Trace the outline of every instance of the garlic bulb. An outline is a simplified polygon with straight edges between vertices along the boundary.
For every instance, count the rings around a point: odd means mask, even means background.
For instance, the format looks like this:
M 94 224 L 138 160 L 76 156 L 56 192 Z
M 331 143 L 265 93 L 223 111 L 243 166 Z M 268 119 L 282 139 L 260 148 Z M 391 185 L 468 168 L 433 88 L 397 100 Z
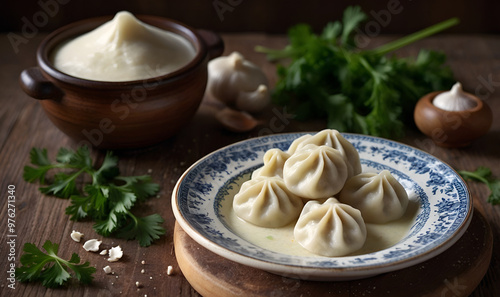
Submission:
M 238 52 L 234 52 L 229 55 L 217 58 L 209 62 L 208 67 L 208 74 L 207 91 L 209 95 L 229 106 L 235 106 L 243 111 L 256 112 L 262 110 L 269 102 L 269 95 L 267 90 L 268 82 L 267 78 L 261 69 L 251 62 L 247 60 Z
M 447 92 L 444 92 L 436 96 L 432 102 L 434 106 L 444 110 L 451 111 L 461 111 L 470 109 L 474 108 L 477 104 L 467 93 L 463 91 L 461 83 L 457 82 L 453 86 L 451 90 Z

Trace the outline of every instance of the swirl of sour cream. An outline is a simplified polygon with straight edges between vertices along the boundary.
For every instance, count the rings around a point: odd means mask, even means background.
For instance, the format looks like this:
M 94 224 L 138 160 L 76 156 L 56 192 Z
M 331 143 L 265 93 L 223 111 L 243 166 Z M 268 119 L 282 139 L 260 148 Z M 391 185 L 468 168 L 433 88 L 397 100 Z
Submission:
M 121 11 L 116 14 L 113 19 L 91 31 L 66 42 L 60 45 L 54 53 L 52 57 L 55 68 L 67 74 L 80 78 L 101 81 L 125 81 L 140 80 L 164 75 L 180 69 L 191 61 L 196 54 L 194 47 L 187 39 L 177 34 L 147 24 L 139 20 L 129 12 Z

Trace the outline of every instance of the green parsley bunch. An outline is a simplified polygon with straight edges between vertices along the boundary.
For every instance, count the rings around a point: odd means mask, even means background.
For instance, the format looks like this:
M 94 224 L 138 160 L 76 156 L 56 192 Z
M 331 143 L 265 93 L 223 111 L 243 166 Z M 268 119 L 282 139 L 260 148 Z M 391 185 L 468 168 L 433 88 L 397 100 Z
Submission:
M 47 172 L 53 169 L 60 169 L 54 175 L 52 183 L 39 188 L 42 193 L 62 198 L 67 198 L 71 199 L 71 205 L 66 210 L 66 214 L 70 215 L 72 220 L 80 220 L 88 217 L 96 222 L 93 227 L 96 232 L 104 236 L 116 235 L 122 238 L 138 240 L 141 246 L 148 246 L 166 232 L 161 225 L 164 220 L 159 214 L 155 214 L 143 217 L 137 217 L 130 211 L 136 203 L 141 202 L 157 193 L 159 189 L 159 185 L 151 181 L 151 177 L 147 175 L 139 176 L 120 176 L 118 165 L 118 158 L 110 152 L 107 153 L 100 167 L 95 167 L 92 161 L 88 147 L 84 146 L 75 151 L 64 148 L 59 149 L 56 158 L 56 162 L 51 162 L 48 157 L 46 149 L 33 148 L 30 153 L 31 164 L 37 167 L 25 166 L 23 176 L 24 180 L 31 182 L 38 181 L 45 185 Z M 91 177 L 91 182 L 84 185 L 80 191 L 77 187 L 77 178 L 85 174 Z
M 415 41 L 443 30 L 457 23 L 458 19 L 451 19 L 384 45 L 372 50 L 356 48 L 355 35 L 360 25 L 367 17 L 358 6 L 345 8 L 342 21 L 328 23 L 320 34 L 313 33 L 312 28 L 306 24 L 299 24 L 291 28 L 288 33 L 290 45 L 278 50 L 257 46 L 255 51 L 267 54 L 268 59 L 272 61 L 287 59 L 289 63 L 285 66 L 279 64 L 277 70 L 278 80 L 272 95 L 273 103 L 286 106 L 299 120 L 326 118 L 328 127 L 339 131 L 360 133 L 392 138 L 403 135 L 405 125 L 412 123 L 414 106 L 420 97 L 429 92 L 437 90 L 448 89 L 454 82 L 451 70 L 444 65 L 445 54 L 422 49 L 416 59 L 390 57 L 386 54 Z

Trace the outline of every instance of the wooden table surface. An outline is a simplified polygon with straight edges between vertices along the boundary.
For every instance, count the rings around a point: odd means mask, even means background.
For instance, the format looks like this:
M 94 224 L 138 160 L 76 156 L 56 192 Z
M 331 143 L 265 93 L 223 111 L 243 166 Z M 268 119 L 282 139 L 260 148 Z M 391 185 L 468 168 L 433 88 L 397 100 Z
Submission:
M 226 131 L 214 119 L 214 106 L 204 102 L 190 124 L 173 138 L 153 147 L 137 150 L 115 152 L 120 158 L 120 169 L 124 175 L 150 174 L 161 187 L 158 199 L 152 198 L 138 211 L 146 214 L 158 212 L 165 218 L 164 226 L 167 231 L 166 235 L 149 247 L 140 247 L 136 241 L 129 241 L 113 238 L 103 238 L 92 231 L 92 222 L 73 222 L 63 213 L 70 201 L 41 195 L 36 184 L 30 184 L 22 180 L 23 167 L 29 163 L 29 152 L 32 147 L 47 148 L 51 159 L 60 147 L 75 148 L 76 143 L 69 139 L 49 121 L 38 102 L 24 94 L 18 83 L 19 74 L 24 69 L 35 65 L 35 50 L 45 35 L 39 34 L 20 44 L 17 54 L 4 34 L 0 40 L 0 115 L 0 226 L 1 242 L 0 246 L 1 296 L 20 296 L 199 296 L 183 276 L 177 265 L 172 240 L 175 220 L 171 210 L 171 194 L 175 183 L 181 174 L 194 162 L 205 155 L 221 147 L 247 138 L 270 133 L 319 130 L 325 127 L 323 122 L 296 122 L 289 118 L 284 107 L 271 107 L 261 116 L 262 124 L 251 132 L 239 134 Z M 400 55 L 415 55 L 421 47 L 445 51 L 448 56 L 448 61 L 458 80 L 462 82 L 466 90 L 479 93 L 493 109 L 495 118 L 491 131 L 469 147 L 461 149 L 446 149 L 434 146 L 430 141 L 417 131 L 409 131 L 406 137 L 400 141 L 433 154 L 456 169 L 472 170 L 481 165 L 490 167 L 495 175 L 500 177 L 500 120 L 500 37 L 494 36 L 444 36 L 432 37 L 400 50 Z M 8 288 L 8 268 L 12 260 L 7 255 L 9 251 L 7 220 L 7 191 L 10 185 L 15 186 L 15 233 L 15 263 L 19 266 L 19 258 L 23 244 L 30 242 L 40 247 L 47 239 L 60 244 L 60 256 L 67 258 L 74 252 L 78 253 L 84 261 L 90 261 L 97 269 L 93 283 L 89 286 L 72 285 L 61 289 L 47 289 L 37 283 L 29 284 L 15 283 L 15 289 Z M 472 296 L 500 296 L 500 206 L 492 206 L 486 202 L 489 191 L 484 184 L 470 183 L 470 190 L 474 198 L 474 206 L 485 215 L 494 233 L 494 249 L 490 268 Z M 263 68 L 273 84 L 276 80 L 275 66 L 267 62 L 264 56 L 253 51 L 256 44 L 281 48 L 287 41 L 281 36 L 271 36 L 259 34 L 225 34 L 226 54 L 236 50 Z M 86 239 L 101 238 L 104 246 L 119 245 L 124 249 L 124 257 L 119 261 L 111 264 L 115 275 L 105 275 L 101 268 L 109 264 L 103 256 L 85 252 L 79 244 L 70 239 L 71 230 L 83 231 Z M 174 266 L 174 274 L 167 277 L 166 270 L 169 265 Z M 384 42 L 389 37 L 376 37 L 372 43 Z M 94 157 L 102 157 L 103 152 L 93 151 Z M 141 288 L 135 287 L 136 280 L 142 284 Z

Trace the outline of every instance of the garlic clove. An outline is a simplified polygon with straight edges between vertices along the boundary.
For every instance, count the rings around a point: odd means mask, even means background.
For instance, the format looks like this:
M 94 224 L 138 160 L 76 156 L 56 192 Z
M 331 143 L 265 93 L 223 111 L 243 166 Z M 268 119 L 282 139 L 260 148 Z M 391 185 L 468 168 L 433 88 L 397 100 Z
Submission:
M 463 90 L 461 83 L 457 82 L 453 86 L 450 91 L 442 93 L 436 96 L 432 102 L 434 106 L 444 110 L 451 111 L 462 111 L 471 109 L 477 106 L 477 103 L 465 92 Z
M 244 111 L 251 112 L 260 112 L 269 104 L 270 100 L 270 95 L 267 86 L 261 83 L 256 90 L 248 92 L 241 91 L 238 95 L 236 102 L 236 108 Z
M 212 60 L 208 63 L 208 69 L 207 94 L 217 100 L 224 103 L 229 106 L 234 106 L 240 92 L 251 92 L 257 89 L 261 85 L 268 86 L 268 80 L 262 69 L 250 61 L 246 60 L 239 52 L 234 52 L 229 55 L 216 58 Z
M 243 111 L 235 110 L 227 107 L 216 113 L 215 117 L 224 127 L 230 131 L 235 132 L 245 132 L 249 131 L 253 129 L 258 125 L 258 121 L 253 117 L 249 114 Z
M 245 59 L 244 58 L 239 52 L 234 52 L 230 54 L 228 58 L 230 59 L 231 63 L 232 66 L 234 70 L 239 70 L 243 68 Z

